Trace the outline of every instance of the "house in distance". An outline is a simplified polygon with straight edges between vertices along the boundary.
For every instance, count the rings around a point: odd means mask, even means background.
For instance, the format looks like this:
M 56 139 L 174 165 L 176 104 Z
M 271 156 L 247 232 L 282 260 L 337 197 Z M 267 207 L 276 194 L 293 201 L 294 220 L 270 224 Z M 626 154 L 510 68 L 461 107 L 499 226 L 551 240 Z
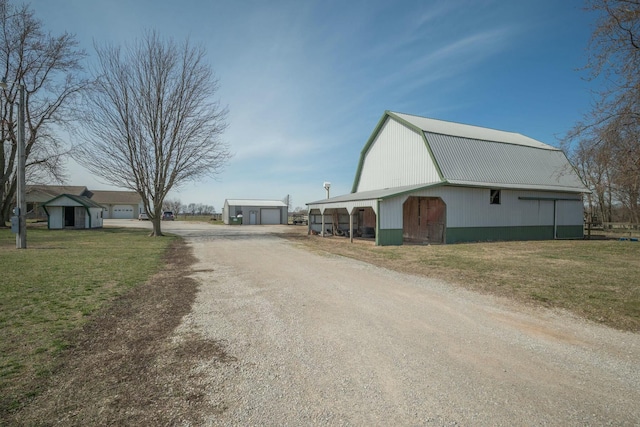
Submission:
M 469 242 L 474 241 L 531 240 L 583 237 L 583 193 L 589 192 L 561 150 L 520 134 L 438 120 L 407 114 L 386 111 L 362 150 L 351 193 L 309 203 L 309 229 L 321 234 L 364 235 L 374 237 L 377 245 L 386 245 Z

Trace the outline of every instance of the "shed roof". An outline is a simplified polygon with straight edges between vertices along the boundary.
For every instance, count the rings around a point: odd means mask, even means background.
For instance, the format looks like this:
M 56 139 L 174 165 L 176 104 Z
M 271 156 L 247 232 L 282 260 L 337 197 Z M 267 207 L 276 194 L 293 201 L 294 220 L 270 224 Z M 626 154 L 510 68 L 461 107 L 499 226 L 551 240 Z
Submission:
M 273 206 L 281 207 L 285 207 L 288 205 L 280 200 L 275 200 L 253 199 L 226 199 L 224 202 L 230 206 L 245 206 L 268 207 L 275 207 Z
M 67 198 L 76 202 L 82 206 L 89 208 L 98 208 L 103 209 L 103 206 L 92 200 L 84 196 L 79 196 L 71 194 L 61 194 L 43 203 L 44 207 L 51 205 L 52 202 L 62 198 Z
M 79 196 L 83 196 L 87 195 L 88 191 L 86 186 L 49 185 L 28 185 L 26 188 L 26 197 L 29 202 L 42 202 L 47 201 L 56 196 L 63 194 L 71 194 Z

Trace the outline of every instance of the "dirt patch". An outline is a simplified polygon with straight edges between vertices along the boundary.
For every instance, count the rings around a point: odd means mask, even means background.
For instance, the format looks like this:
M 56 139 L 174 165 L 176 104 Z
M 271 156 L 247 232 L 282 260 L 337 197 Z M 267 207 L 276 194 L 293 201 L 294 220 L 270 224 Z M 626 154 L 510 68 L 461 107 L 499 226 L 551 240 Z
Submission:
M 174 332 L 184 315 L 190 312 L 197 290 L 197 283 L 188 277 L 195 260 L 191 250 L 182 240 L 171 246 L 165 259 L 166 268 L 147 282 L 122 296 L 85 326 L 62 357 L 59 367 L 45 384 L 36 380 L 28 386 L 33 390 L 44 390 L 27 406 L 13 414 L 3 416 L 0 421 L 15 425 L 152 425 L 200 424 L 200 414 L 221 412 L 224 408 L 214 408 L 206 396 L 211 394 L 213 385 L 196 369 L 201 362 L 225 363 L 232 361 L 220 344 L 193 333 L 175 339 Z

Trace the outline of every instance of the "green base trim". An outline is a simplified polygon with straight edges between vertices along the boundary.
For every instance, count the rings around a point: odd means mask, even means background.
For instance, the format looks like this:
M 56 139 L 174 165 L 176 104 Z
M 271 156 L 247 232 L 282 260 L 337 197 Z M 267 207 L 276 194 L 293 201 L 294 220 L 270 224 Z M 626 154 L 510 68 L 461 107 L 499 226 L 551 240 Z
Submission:
M 484 227 L 446 228 L 446 243 L 454 243 L 484 241 L 506 241 L 529 240 L 554 240 L 554 230 L 553 226 L 523 226 L 521 227 Z M 557 226 L 557 238 L 583 238 L 583 225 L 576 226 Z
M 395 245 L 403 245 L 403 229 L 379 229 L 376 235 L 376 245 L 380 246 Z
M 557 227 L 557 238 L 584 238 L 584 225 L 578 225 L 576 226 L 561 226 Z

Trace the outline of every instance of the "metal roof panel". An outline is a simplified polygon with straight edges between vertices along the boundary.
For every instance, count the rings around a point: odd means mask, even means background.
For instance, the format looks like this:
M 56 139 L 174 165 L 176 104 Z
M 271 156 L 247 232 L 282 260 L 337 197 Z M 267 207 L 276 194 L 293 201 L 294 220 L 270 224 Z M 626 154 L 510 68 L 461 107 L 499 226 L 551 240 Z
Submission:
M 531 146 L 513 144 L 425 132 L 425 136 L 446 180 L 450 182 L 469 183 L 484 185 L 493 185 L 505 188 L 522 188 L 555 189 L 566 188 L 581 191 L 588 191 L 571 166 L 563 152 L 557 149 L 543 149 Z
M 268 207 L 275 207 L 273 206 L 283 207 L 288 206 L 283 201 L 279 200 L 274 200 L 252 199 L 227 199 L 226 202 L 229 206 L 245 206 Z
M 476 126 L 422 117 L 402 113 L 390 112 L 389 113 L 426 132 L 475 139 L 498 142 L 509 144 L 519 145 L 545 149 L 558 150 L 554 147 L 518 133 L 498 130 Z
M 347 194 L 334 197 L 328 199 L 324 199 L 308 203 L 307 205 L 338 203 L 351 201 L 384 199 L 390 197 L 399 195 L 406 192 L 410 192 L 426 188 L 443 185 L 443 183 L 432 183 L 430 184 L 422 184 L 389 188 Z

